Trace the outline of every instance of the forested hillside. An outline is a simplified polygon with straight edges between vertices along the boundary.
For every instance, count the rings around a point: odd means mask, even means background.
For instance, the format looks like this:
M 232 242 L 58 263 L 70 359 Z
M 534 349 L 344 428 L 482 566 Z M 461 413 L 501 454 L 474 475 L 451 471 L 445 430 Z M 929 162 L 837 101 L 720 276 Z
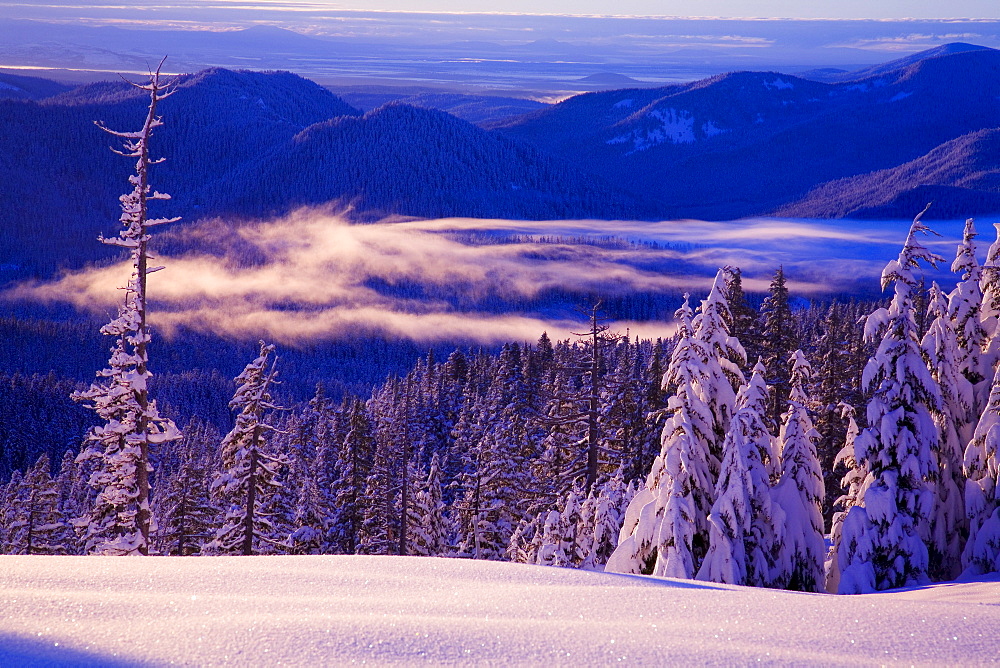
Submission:
M 668 205 L 665 216 L 722 219 L 767 214 L 804 197 L 809 190 L 828 181 L 897 167 L 963 135 L 1000 126 L 1000 52 L 990 49 L 966 51 L 936 50 L 900 61 L 840 83 L 823 83 L 776 73 L 737 72 L 687 84 L 654 89 L 632 89 L 578 95 L 550 108 L 505 123 L 501 131 L 564 157 L 585 164 L 612 182 L 655 195 Z M 995 212 L 995 186 L 983 186 L 981 197 L 967 196 L 965 216 Z M 822 207 L 803 204 L 795 208 L 796 215 L 822 217 L 850 216 L 852 209 L 825 202 Z M 871 197 L 885 200 L 894 193 L 879 188 Z

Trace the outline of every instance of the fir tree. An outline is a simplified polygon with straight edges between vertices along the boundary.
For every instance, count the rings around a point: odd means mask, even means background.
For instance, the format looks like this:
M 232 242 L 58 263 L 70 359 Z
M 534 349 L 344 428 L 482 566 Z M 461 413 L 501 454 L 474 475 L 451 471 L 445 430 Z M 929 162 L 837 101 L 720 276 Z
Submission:
M 778 440 L 780 453 L 781 473 L 780 480 L 772 491 L 773 502 L 783 511 L 783 539 L 778 547 L 777 569 L 772 584 L 785 589 L 817 592 L 825 589 L 823 569 L 824 553 L 822 506 L 824 487 L 816 450 L 819 434 L 814 428 L 807 409 L 809 401 L 804 389 L 812 369 L 798 349 L 792 356 L 788 407 L 783 417 Z
M 877 350 L 865 369 L 864 382 L 871 395 L 867 410 L 868 427 L 855 439 L 855 455 L 869 477 L 863 484 L 861 503 L 848 510 L 837 549 L 841 569 L 840 592 L 848 594 L 893 588 L 927 581 L 928 553 L 920 529 L 929 524 L 934 505 L 934 482 L 938 475 L 934 454 L 938 449 L 938 432 L 931 413 L 941 409 L 940 390 L 922 359 L 912 297 L 920 282 L 914 272 L 922 260 L 934 264 L 940 259 L 919 243 L 916 236 L 929 230 L 916 216 L 900 256 L 888 264 L 882 274 L 882 289 L 894 284 L 894 297 L 888 309 L 879 309 L 867 319 L 866 336 L 881 339 Z
M 697 579 L 733 584 L 767 586 L 771 584 L 774 565 L 774 551 L 781 538 L 777 533 L 782 521 L 781 511 L 772 507 L 769 480 L 765 459 L 771 448 L 771 439 L 764 422 L 769 400 L 763 376 L 763 365 L 758 363 L 748 384 L 741 389 L 736 401 L 736 411 L 724 444 L 725 455 L 716 489 L 716 499 L 709 517 L 710 542 L 707 554 L 697 573 Z
M 790 371 L 787 361 L 798 345 L 794 331 L 793 320 L 783 267 L 779 267 L 771 282 L 768 295 L 761 306 L 762 332 L 762 361 L 767 371 L 767 382 L 773 388 L 767 418 L 769 425 L 779 425 L 787 404 L 790 390 Z
M 281 537 L 275 533 L 270 519 L 263 510 L 279 485 L 279 468 L 288 463 L 286 458 L 270 453 L 267 436 L 274 429 L 267 421 L 267 414 L 277 408 L 272 399 L 271 388 L 276 375 L 275 362 L 269 361 L 275 346 L 260 342 L 260 353 L 235 380 L 238 387 L 229 407 L 238 410 L 235 426 L 223 439 L 220 449 L 221 470 L 210 484 L 214 502 L 224 513 L 224 518 L 214 537 L 204 548 L 205 553 L 249 555 L 272 551 L 274 545 L 281 542 Z
M 161 82 L 159 66 L 148 84 L 135 86 L 151 95 L 144 127 L 138 132 L 115 132 L 98 123 L 102 129 L 124 140 L 124 156 L 136 159 L 136 174 L 129 178 L 134 190 L 121 197 L 123 231 L 112 239 L 101 238 L 102 242 L 128 249 L 132 263 L 132 275 L 124 292 L 126 298 L 115 319 L 101 328 L 103 334 L 116 337 L 108 368 L 97 373 L 106 381 L 93 384 L 88 390 L 72 394 L 74 399 L 88 404 L 105 422 L 88 433 L 88 446 L 80 455 L 81 460 L 93 460 L 96 469 L 89 480 L 99 493 L 86 519 L 85 540 L 87 552 L 114 555 L 148 554 L 150 542 L 150 447 L 180 437 L 173 422 L 160 416 L 154 401 L 149 398 L 147 385 L 150 377 L 147 352 L 150 335 L 147 319 L 147 275 L 163 267 L 148 267 L 149 228 L 177 219 L 148 219 L 148 201 L 168 199 L 167 195 L 150 190 L 149 167 L 158 162 L 149 158 L 149 141 L 153 130 L 163 124 L 156 114 L 157 105 L 170 94 Z
M 65 554 L 72 541 L 72 531 L 60 508 L 59 489 L 50 474 L 50 464 L 48 456 L 43 454 L 11 490 L 6 523 L 6 554 L 45 555 Z
M 844 521 L 851 508 L 860 503 L 862 492 L 862 486 L 867 477 L 865 471 L 856 459 L 854 445 L 860 431 L 855 419 L 855 409 L 847 404 L 840 404 L 841 414 L 848 422 L 842 448 L 836 457 L 835 464 L 843 464 L 847 471 L 842 480 L 844 494 L 837 499 L 835 505 L 840 507 L 840 511 L 833 514 L 831 526 L 831 545 L 825 564 L 825 591 L 834 594 L 838 592 L 841 575 L 841 567 L 838 554 L 838 548 L 841 543 Z
M 992 572 L 1000 572 L 1000 473 L 1000 366 L 994 376 L 988 404 L 965 451 L 964 463 L 967 480 L 965 491 L 966 510 L 969 523 L 969 536 L 962 555 L 962 563 L 966 574 L 975 575 Z
M 957 337 L 958 349 L 958 369 L 972 386 L 974 392 L 973 401 L 969 407 L 969 414 L 958 429 L 961 442 L 968 442 L 971 438 L 971 432 L 987 401 L 989 374 L 983 355 L 983 350 L 987 342 L 987 333 L 983 324 L 983 294 L 981 284 L 985 275 L 977 260 L 975 239 L 977 235 L 973 219 L 968 219 L 965 224 L 962 243 L 958 247 L 951 270 L 961 276 L 955 288 L 948 296 L 948 314 Z
M 449 523 L 445 513 L 442 491 L 442 473 L 438 455 L 433 454 L 426 477 L 419 483 L 409 510 L 411 519 L 408 525 L 410 536 L 407 542 L 410 554 L 425 556 L 443 556 L 447 554 L 449 546 Z M 416 477 L 416 466 L 412 475 Z
M 157 519 L 156 545 L 162 554 L 186 556 L 199 553 L 202 544 L 213 534 L 219 510 L 210 501 L 210 473 L 212 466 L 209 444 L 218 442 L 219 436 L 215 429 L 196 419 L 185 427 L 184 437 L 178 444 L 178 463 L 175 471 L 159 480 L 154 501 L 154 513 Z
M 365 403 L 356 398 L 347 398 L 344 410 L 347 429 L 335 465 L 335 469 L 331 526 L 331 538 L 335 552 L 352 554 L 357 551 L 363 520 L 362 501 L 367 479 L 371 469 L 375 446 L 374 438 Z
M 763 333 L 758 312 L 748 302 L 742 286 L 742 279 L 741 270 L 735 266 L 728 275 L 726 285 L 726 292 L 731 316 L 729 329 L 731 335 L 738 339 L 745 349 L 746 362 L 740 368 L 745 375 L 752 371 L 753 366 L 762 359 L 764 350 Z
M 608 571 L 630 573 L 648 573 L 687 578 L 694 576 L 708 548 L 708 515 L 713 503 L 719 462 L 713 453 L 714 422 L 707 396 L 710 385 L 714 381 L 707 363 L 710 354 L 704 342 L 695 336 L 691 321 L 692 314 L 685 294 L 685 301 L 675 314 L 679 322 L 678 339 L 662 384 L 671 395 L 667 405 L 668 417 L 662 431 L 660 455 L 655 459 L 644 488 L 632 499 L 625 516 L 621 541 L 608 562 Z
M 934 318 L 921 342 L 926 363 L 939 387 L 942 399 L 940 409 L 932 413 L 938 428 L 938 446 L 934 453 L 938 473 L 935 482 L 935 504 L 925 539 L 929 548 L 929 572 L 935 580 L 953 579 L 961 571 L 961 553 L 967 530 L 964 499 L 965 476 L 962 469 L 964 445 L 961 434 L 965 432 L 973 401 L 973 385 L 962 371 L 960 344 L 948 311 L 948 303 L 935 281 L 928 295 L 929 316 Z

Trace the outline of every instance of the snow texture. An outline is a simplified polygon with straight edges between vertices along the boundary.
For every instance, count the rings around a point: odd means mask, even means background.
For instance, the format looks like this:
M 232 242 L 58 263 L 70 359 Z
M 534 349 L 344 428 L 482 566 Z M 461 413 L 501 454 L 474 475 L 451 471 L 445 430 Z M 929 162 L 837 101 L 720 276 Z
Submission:
M 174 558 L 51 557 L 6 556 L 0 559 L 0 665 L 344 665 L 348 663 L 462 665 L 608 665 L 619 661 L 642 665 L 742 665 L 754 662 L 813 665 L 906 664 L 966 665 L 994 663 L 1000 619 L 1000 583 L 998 579 L 857 596 L 831 596 L 493 562 L 417 557 L 330 556 Z

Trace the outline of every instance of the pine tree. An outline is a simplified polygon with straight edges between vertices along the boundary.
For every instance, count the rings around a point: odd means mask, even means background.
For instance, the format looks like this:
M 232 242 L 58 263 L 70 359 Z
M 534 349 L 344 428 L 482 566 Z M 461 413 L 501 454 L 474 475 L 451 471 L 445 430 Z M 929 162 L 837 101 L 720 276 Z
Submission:
M 934 506 L 933 482 L 938 476 L 934 454 L 938 449 L 938 433 L 931 412 L 941 409 L 940 390 L 922 359 L 912 297 L 920 282 L 914 272 L 922 260 L 934 264 L 940 259 L 919 243 L 916 236 L 929 230 L 917 215 L 899 257 L 888 264 L 882 274 L 882 287 L 896 286 L 890 307 L 877 310 L 867 319 L 866 337 L 881 339 L 877 350 L 865 369 L 864 382 L 871 395 L 867 410 L 868 427 L 855 439 L 855 455 L 869 477 L 863 484 L 862 501 L 847 512 L 837 550 L 841 570 L 840 593 L 857 593 L 898 587 L 927 581 L 928 550 L 921 536 L 921 526 L 928 526 Z
M 992 572 L 1000 572 L 1000 473 L 1000 366 L 994 376 L 988 405 L 977 425 L 973 438 L 966 448 L 964 462 L 967 479 L 965 494 L 967 516 L 969 523 L 969 536 L 962 555 L 962 563 L 967 575 L 977 575 Z
M 198 553 L 202 544 L 213 535 L 219 510 L 210 501 L 210 472 L 212 468 L 210 444 L 219 442 L 219 435 L 217 430 L 196 418 L 185 427 L 184 437 L 178 444 L 178 460 L 176 470 L 157 482 L 157 493 L 154 499 L 154 514 L 157 519 L 156 545 L 161 554 L 186 556 Z
M 850 509 L 861 502 L 862 486 L 867 477 L 865 471 L 856 459 L 854 445 L 860 430 L 855 419 L 855 409 L 848 404 L 840 404 L 841 414 L 848 422 L 842 448 L 836 457 L 835 464 L 843 464 L 848 471 L 841 481 L 844 492 L 834 503 L 842 510 L 833 514 L 831 526 L 831 545 L 825 564 L 825 591 L 834 594 L 838 592 L 841 576 L 841 566 L 837 549 L 841 543 L 844 522 Z
M 8 507 L 6 527 L 6 553 L 27 555 L 36 554 L 46 555 L 65 554 L 72 541 L 72 531 L 60 508 L 59 489 L 50 474 L 50 461 L 44 453 L 20 480 L 18 485 L 12 490 L 12 504 Z
M 346 398 L 344 410 L 347 429 L 336 461 L 333 496 L 333 516 L 331 520 L 331 540 L 337 553 L 354 554 L 358 548 L 363 519 L 362 505 L 366 481 L 370 473 L 375 449 L 374 438 L 365 403 L 356 398 Z
M 214 503 L 224 512 L 224 518 L 214 537 L 202 550 L 209 554 L 232 554 L 249 555 L 270 551 L 283 538 L 274 532 L 270 518 L 263 512 L 270 498 L 280 484 L 278 480 L 280 467 L 288 464 L 287 459 L 270 453 L 267 436 L 274 428 L 267 422 L 267 414 L 277 408 L 272 399 L 271 390 L 276 375 L 275 362 L 269 361 L 275 346 L 260 342 L 260 353 L 235 380 L 238 387 L 229 406 L 238 412 L 235 425 L 223 440 L 220 449 L 220 469 L 211 485 Z
M 707 364 L 710 353 L 703 341 L 695 336 L 691 319 L 692 314 L 686 294 L 684 302 L 675 314 L 679 322 L 678 337 L 668 368 L 663 378 L 663 385 L 671 395 L 667 405 L 668 416 L 661 435 L 661 454 L 655 459 L 644 488 L 631 500 L 622 526 L 622 539 L 606 565 L 609 572 L 646 573 L 686 578 L 694 576 L 708 548 L 708 515 L 714 501 L 719 462 L 713 453 L 714 421 L 708 400 L 710 384 L 715 381 Z
M 786 361 L 798 345 L 793 324 L 793 320 L 783 267 L 779 267 L 774 276 L 769 288 L 769 293 L 761 306 L 762 332 L 762 360 L 767 371 L 767 382 L 773 389 L 767 418 L 769 426 L 781 424 L 781 416 L 787 405 L 790 388 L 790 370 Z
M 773 502 L 783 511 L 783 539 L 779 546 L 776 572 L 772 585 L 788 589 L 816 592 L 825 590 L 823 569 L 824 555 L 823 521 L 821 509 L 825 490 L 815 446 L 819 436 L 807 411 L 809 401 L 804 388 L 812 370 L 801 351 L 792 354 L 788 408 L 783 417 L 779 435 L 781 478 L 772 491 Z
M 408 524 L 410 535 L 408 542 L 410 554 L 425 556 L 443 556 L 447 554 L 450 542 L 449 533 L 449 521 L 445 514 L 442 490 L 442 473 L 438 455 L 434 453 L 426 476 L 420 483 L 415 493 L 413 502 L 410 508 L 411 520 Z
M 725 455 L 716 489 L 716 499 L 709 517 L 710 542 L 707 554 L 697 574 L 697 579 L 725 583 L 767 587 L 772 581 L 775 547 L 780 543 L 781 511 L 772 507 L 769 480 L 765 459 L 771 451 L 771 439 L 764 422 L 769 403 L 763 365 L 758 363 L 748 384 L 741 389 L 736 401 L 736 411 L 724 444 Z
M 742 279 L 741 270 L 737 267 L 733 267 L 727 279 L 726 288 L 727 299 L 731 315 L 730 328 L 730 334 L 739 340 L 745 350 L 746 362 L 741 366 L 741 370 L 745 375 L 751 372 L 754 364 L 761 360 L 764 352 L 763 332 L 758 312 L 748 302 L 742 286 Z
M 714 421 L 713 430 L 714 436 L 711 443 L 711 453 L 721 462 L 722 454 L 721 450 L 734 409 L 737 390 L 746 382 L 740 367 L 746 364 L 746 353 L 739 341 L 729 333 L 728 323 L 731 318 L 725 288 L 726 282 L 732 271 L 730 267 L 719 269 L 707 298 L 700 303 L 699 312 L 693 321 L 694 336 L 703 343 L 707 354 L 704 364 L 710 380 L 704 387 L 704 396 Z
M 100 491 L 86 519 L 85 542 L 87 552 L 114 555 L 148 554 L 150 542 L 150 447 L 180 437 L 173 422 L 160 416 L 154 401 L 149 398 L 147 385 L 150 377 L 147 352 L 150 334 L 147 322 L 146 284 L 147 275 L 163 267 L 148 268 L 149 228 L 177 219 L 148 219 L 148 201 L 168 199 L 167 195 L 150 190 L 148 168 L 158 162 L 149 158 L 149 141 L 153 130 L 163 123 L 156 114 L 157 104 L 171 94 L 161 82 L 159 66 L 148 84 L 134 86 L 151 94 L 144 127 L 138 132 L 115 132 L 98 123 L 102 129 L 124 140 L 124 156 L 136 159 L 136 174 L 129 178 L 134 190 L 121 197 L 123 231 L 112 239 L 101 238 L 102 242 L 128 249 L 132 263 L 132 275 L 124 291 L 125 300 L 115 319 L 101 328 L 103 334 L 116 338 L 108 368 L 97 373 L 106 381 L 93 384 L 88 390 L 72 394 L 75 401 L 86 402 L 106 423 L 93 429 L 88 436 L 89 445 L 80 456 L 81 460 L 92 460 L 97 467 L 89 482 Z
M 625 484 L 620 471 L 601 485 L 587 497 L 580 510 L 580 524 L 577 530 L 577 545 L 583 557 L 579 567 L 588 570 L 600 570 L 604 568 L 617 546 L 619 531 L 622 525 L 626 509 L 636 490 L 633 486 Z
M 0 554 L 12 554 L 14 549 L 11 543 L 13 531 L 11 527 L 15 521 L 20 503 L 20 498 L 23 492 L 23 473 L 19 470 L 15 470 L 7 484 L 0 488 Z
M 962 469 L 964 445 L 961 434 L 965 432 L 973 402 L 973 385 L 962 371 L 960 343 L 948 310 L 948 303 L 935 281 L 928 295 L 929 317 L 934 317 L 921 343 L 926 363 L 939 387 L 942 401 L 940 409 L 932 413 L 938 429 L 938 447 L 933 453 L 936 461 L 935 502 L 930 524 L 924 537 L 929 547 L 929 573 L 936 580 L 953 579 L 961 571 L 961 554 L 967 530 L 964 497 L 965 476 Z
M 961 276 L 954 289 L 948 296 L 948 313 L 958 340 L 958 369 L 973 387 L 974 394 L 972 403 L 969 407 L 969 414 L 958 429 L 961 441 L 967 443 L 971 438 L 971 432 L 987 401 L 989 373 L 982 354 L 987 342 L 987 333 L 982 322 L 983 312 L 983 294 L 981 284 L 985 275 L 976 258 L 976 245 L 974 240 L 977 235 L 973 219 L 968 219 L 965 224 L 962 243 L 958 247 L 951 270 Z

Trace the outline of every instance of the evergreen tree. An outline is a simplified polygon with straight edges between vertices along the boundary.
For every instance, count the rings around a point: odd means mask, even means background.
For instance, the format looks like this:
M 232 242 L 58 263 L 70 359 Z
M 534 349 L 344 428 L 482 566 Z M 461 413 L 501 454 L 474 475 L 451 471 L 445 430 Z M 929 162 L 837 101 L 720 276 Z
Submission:
M 767 586 L 771 584 L 774 567 L 774 551 L 783 538 L 777 533 L 782 525 L 783 517 L 780 508 L 772 508 L 769 478 L 764 458 L 771 452 L 771 439 L 764 422 L 769 400 L 762 363 L 758 363 L 748 384 L 741 389 L 736 401 L 736 411 L 724 444 L 725 455 L 716 489 L 716 499 L 708 519 L 710 538 L 708 551 L 697 573 L 697 579 L 740 585 Z
M 962 243 L 958 247 L 951 269 L 961 277 L 955 288 L 948 296 L 948 313 L 958 342 L 958 369 L 972 386 L 974 394 L 968 417 L 958 426 L 960 440 L 966 444 L 971 438 L 971 432 L 987 401 L 990 375 L 983 356 L 983 351 L 987 342 L 987 333 L 983 324 L 983 293 L 981 284 L 985 275 L 977 260 L 975 239 L 977 235 L 973 219 L 968 219 L 965 224 Z
M 710 386 L 715 380 L 707 363 L 710 354 L 705 342 L 695 336 L 691 320 L 692 314 L 685 294 L 685 301 L 675 314 L 679 322 L 678 339 L 662 384 L 671 395 L 667 405 L 668 416 L 661 435 L 661 453 L 654 462 L 644 487 L 631 501 L 625 516 L 619 545 L 608 561 L 607 570 L 612 572 L 643 573 L 689 578 L 695 574 L 708 548 L 708 515 L 713 503 L 719 463 L 713 452 L 714 422 L 708 398 Z
M 11 527 L 15 521 L 20 503 L 20 497 L 23 492 L 23 473 L 19 470 L 15 470 L 7 484 L 0 488 L 0 554 L 13 554 L 13 547 L 11 543 L 13 531 Z
M 748 302 L 742 286 L 742 279 L 741 270 L 735 266 L 727 277 L 726 290 L 731 317 L 730 324 L 730 334 L 739 340 L 745 349 L 746 362 L 741 366 L 741 370 L 745 375 L 750 373 L 754 365 L 763 358 L 764 350 L 763 332 L 758 312 Z
M 358 550 L 359 538 L 363 521 L 362 505 L 366 482 L 371 469 L 375 446 L 372 429 L 364 402 L 356 398 L 347 398 L 344 409 L 347 432 L 344 437 L 335 466 L 332 516 L 331 521 L 331 540 L 337 553 L 353 554 Z
M 920 528 L 929 524 L 934 505 L 934 482 L 938 475 L 934 454 L 938 449 L 938 432 L 931 413 L 942 408 L 939 389 L 922 359 L 912 297 L 919 284 L 914 271 L 922 260 L 934 264 L 940 259 L 919 243 L 916 236 L 929 230 L 917 215 L 899 257 L 888 264 L 882 274 L 882 288 L 895 284 L 894 296 L 889 308 L 876 310 L 866 322 L 866 337 L 881 339 L 877 350 L 865 369 L 864 382 L 871 396 L 867 409 L 867 426 L 855 440 L 855 456 L 867 473 L 860 504 L 850 508 L 844 522 L 837 556 L 841 568 L 840 593 L 857 593 L 899 587 L 927 580 L 928 552 Z
M 156 545 L 161 554 L 187 556 L 199 553 L 202 544 L 213 534 L 219 510 L 210 501 L 210 473 L 212 469 L 210 443 L 217 443 L 220 438 L 216 429 L 195 418 L 185 428 L 184 436 L 178 446 L 178 465 L 174 471 L 158 480 L 157 493 L 154 499 L 154 514 L 157 519 Z
M 966 510 L 969 523 L 969 536 L 962 555 L 962 563 L 966 574 L 975 575 L 992 572 L 1000 572 L 1000 483 L 1000 366 L 994 376 L 988 405 L 977 425 L 973 438 L 966 448 L 964 462 L 967 479 L 965 491 Z
M 816 448 L 819 435 L 814 428 L 807 409 L 809 401 L 804 388 L 812 370 L 801 351 L 796 350 L 792 357 L 788 408 L 783 417 L 779 435 L 781 478 L 772 491 L 773 502 L 783 511 L 783 539 L 778 548 L 777 568 L 772 585 L 787 589 L 816 592 L 825 590 L 823 567 L 824 557 L 823 519 L 821 511 L 824 489 Z
M 36 554 L 46 555 L 65 554 L 72 541 L 72 531 L 60 508 L 59 489 L 50 474 L 50 461 L 44 453 L 11 491 L 6 524 L 6 553 L 27 555 Z
M 97 498 L 86 519 L 85 542 L 87 552 L 114 555 L 148 554 L 150 538 L 150 447 L 180 437 L 173 422 L 160 416 L 155 402 L 149 398 L 147 384 L 150 377 L 147 352 L 150 334 L 147 322 L 146 284 L 148 275 L 162 267 L 148 268 L 149 228 L 175 219 L 148 219 L 148 200 L 167 199 L 167 195 L 150 190 L 149 167 L 157 162 L 149 158 L 149 142 L 153 129 L 163 124 L 156 114 L 157 104 L 170 94 L 161 83 L 159 66 L 148 84 L 135 86 L 151 95 L 144 127 L 138 132 L 115 132 L 98 123 L 102 129 L 124 140 L 124 156 L 136 159 L 136 174 L 129 178 L 134 190 L 121 197 L 123 231 L 112 239 L 101 238 L 102 242 L 128 249 L 132 262 L 132 275 L 125 290 L 125 300 L 115 319 L 101 328 L 103 334 L 116 338 L 108 368 L 97 373 L 106 382 L 94 383 L 88 390 L 72 394 L 75 400 L 86 402 L 105 423 L 88 433 L 88 446 L 80 456 L 82 460 L 93 460 L 96 470 L 89 481 L 98 489 Z
M 935 281 L 928 295 L 929 316 L 934 318 L 921 342 L 927 365 L 940 390 L 942 402 L 939 410 L 932 413 L 938 428 L 938 446 L 934 453 L 938 473 L 935 482 L 935 504 L 925 538 L 929 548 L 929 573 L 937 580 L 952 579 L 961 571 L 961 554 L 967 530 L 964 497 L 965 476 L 962 469 L 964 445 L 962 437 L 973 403 L 973 385 L 962 371 L 960 344 L 948 311 L 948 303 Z
M 445 514 L 442 490 L 442 473 L 438 455 L 434 453 L 426 476 L 420 483 L 416 491 L 410 510 L 411 521 L 407 524 L 410 534 L 408 542 L 410 554 L 425 556 L 443 556 L 447 554 L 450 542 L 449 535 L 449 521 Z M 413 476 L 417 475 L 415 470 Z
M 267 435 L 274 429 L 267 421 L 267 414 L 277 408 L 273 402 L 270 390 L 276 376 L 275 363 L 270 361 L 275 346 L 260 342 L 260 353 L 235 380 L 238 387 L 229 407 L 238 410 L 235 427 L 223 439 L 220 449 L 220 469 L 211 485 L 214 503 L 224 512 L 224 517 L 213 538 L 202 550 L 209 554 L 234 554 L 249 555 L 272 551 L 273 547 L 281 541 L 264 509 L 280 484 L 278 480 L 280 466 L 288 464 L 287 459 L 270 451 Z
M 841 449 L 838 454 L 834 464 L 843 464 L 846 468 L 847 472 L 842 481 L 844 493 L 835 503 L 841 510 L 833 514 L 831 526 L 831 545 L 825 565 L 825 590 L 830 593 L 838 593 L 842 569 L 838 554 L 838 547 L 841 543 L 844 521 L 850 509 L 861 502 L 862 486 L 866 479 L 866 472 L 856 459 L 854 445 L 860 431 L 855 419 L 855 409 L 847 404 L 840 404 L 841 415 L 849 422 Z
M 704 386 L 704 397 L 713 418 L 713 438 L 711 442 L 711 453 L 719 462 L 722 458 L 722 443 L 729 429 L 729 422 L 733 413 L 737 391 L 746 381 L 740 367 L 746 363 L 746 353 L 739 341 L 729 333 L 728 324 L 730 317 L 725 285 L 733 269 L 726 267 L 719 270 L 707 298 L 700 303 L 699 312 L 693 321 L 694 336 L 703 343 L 707 356 L 704 363 L 710 381 Z
M 792 353 L 798 346 L 783 267 L 779 267 L 771 282 L 768 295 L 763 302 L 761 310 L 762 328 L 762 360 L 767 371 L 767 383 L 772 386 L 771 403 L 766 417 L 769 425 L 779 425 L 787 404 L 790 390 L 790 371 L 787 361 Z

